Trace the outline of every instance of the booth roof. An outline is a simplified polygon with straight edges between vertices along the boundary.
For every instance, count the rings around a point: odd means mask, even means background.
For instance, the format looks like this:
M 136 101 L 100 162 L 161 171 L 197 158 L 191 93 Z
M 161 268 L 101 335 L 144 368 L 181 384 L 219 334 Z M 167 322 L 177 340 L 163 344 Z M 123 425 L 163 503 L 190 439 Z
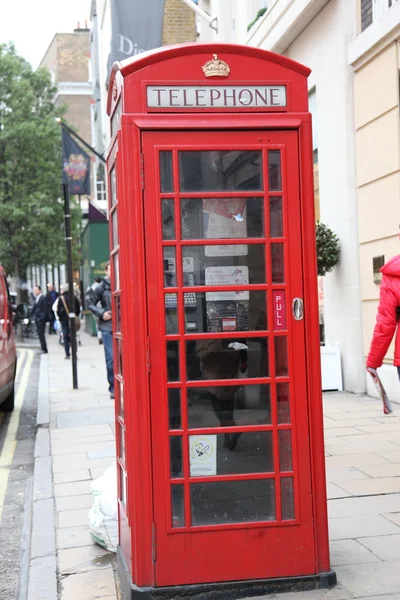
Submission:
M 311 69 L 293 60 L 281 55 L 255 47 L 235 44 L 219 43 L 209 43 L 205 44 L 191 43 L 181 44 L 161 47 L 144 52 L 121 62 L 114 62 L 110 75 L 109 90 L 112 90 L 114 80 L 117 72 L 120 72 L 123 78 L 137 71 L 154 63 L 180 56 L 185 55 L 225 53 L 251 57 L 275 63 L 306 77 L 310 75 Z M 110 96 L 109 99 L 107 109 L 109 115 Z

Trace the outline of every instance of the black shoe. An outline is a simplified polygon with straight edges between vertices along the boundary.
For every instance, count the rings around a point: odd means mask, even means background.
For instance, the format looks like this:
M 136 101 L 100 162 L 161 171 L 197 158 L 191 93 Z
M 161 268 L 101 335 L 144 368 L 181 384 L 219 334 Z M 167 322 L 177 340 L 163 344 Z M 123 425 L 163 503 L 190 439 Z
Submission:
M 110 399 L 115 399 L 115 395 L 114 392 L 111 392 L 110 395 Z
M 46 354 L 48 353 L 47 349 L 46 351 L 42 350 L 36 353 L 39 355 Z
M 65 356 L 65 359 L 70 359 L 70 355 L 66 355 L 68 356 Z

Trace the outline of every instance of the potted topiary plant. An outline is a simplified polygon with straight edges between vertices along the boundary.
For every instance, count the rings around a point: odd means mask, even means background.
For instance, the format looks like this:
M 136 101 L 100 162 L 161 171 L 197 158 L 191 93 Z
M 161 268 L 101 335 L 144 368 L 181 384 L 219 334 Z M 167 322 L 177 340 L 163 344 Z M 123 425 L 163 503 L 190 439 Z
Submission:
M 338 265 L 340 261 L 340 249 L 339 240 L 336 234 L 328 227 L 317 220 L 316 227 L 316 236 L 317 258 L 318 275 L 323 276 L 334 269 L 334 267 Z

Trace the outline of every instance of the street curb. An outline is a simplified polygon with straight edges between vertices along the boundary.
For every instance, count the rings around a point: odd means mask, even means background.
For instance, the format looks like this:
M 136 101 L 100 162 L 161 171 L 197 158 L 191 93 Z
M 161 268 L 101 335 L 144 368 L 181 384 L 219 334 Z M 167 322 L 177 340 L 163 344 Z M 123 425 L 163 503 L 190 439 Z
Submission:
M 33 495 L 32 500 L 32 531 L 30 545 L 28 590 L 28 600 L 55 600 L 57 595 L 55 513 L 50 444 L 49 424 L 50 418 L 50 404 L 48 378 L 48 359 L 47 355 L 42 355 L 40 363 L 37 415 L 37 431 L 35 444 L 34 461 Z

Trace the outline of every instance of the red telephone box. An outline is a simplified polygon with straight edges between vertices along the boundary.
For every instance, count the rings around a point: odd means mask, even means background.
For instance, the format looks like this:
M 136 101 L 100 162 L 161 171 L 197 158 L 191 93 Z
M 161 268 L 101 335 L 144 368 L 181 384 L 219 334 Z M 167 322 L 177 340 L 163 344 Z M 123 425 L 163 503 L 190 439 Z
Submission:
M 108 159 L 116 394 L 116 425 L 119 486 L 120 545 L 118 551 L 119 570 L 127 598 L 173 598 L 180 597 L 241 598 L 283 588 L 308 589 L 334 585 L 336 577 L 329 564 L 321 394 L 311 130 L 307 86 L 309 69 L 284 57 L 255 48 L 221 44 L 190 44 L 151 51 L 113 66 L 108 103 L 112 140 Z

